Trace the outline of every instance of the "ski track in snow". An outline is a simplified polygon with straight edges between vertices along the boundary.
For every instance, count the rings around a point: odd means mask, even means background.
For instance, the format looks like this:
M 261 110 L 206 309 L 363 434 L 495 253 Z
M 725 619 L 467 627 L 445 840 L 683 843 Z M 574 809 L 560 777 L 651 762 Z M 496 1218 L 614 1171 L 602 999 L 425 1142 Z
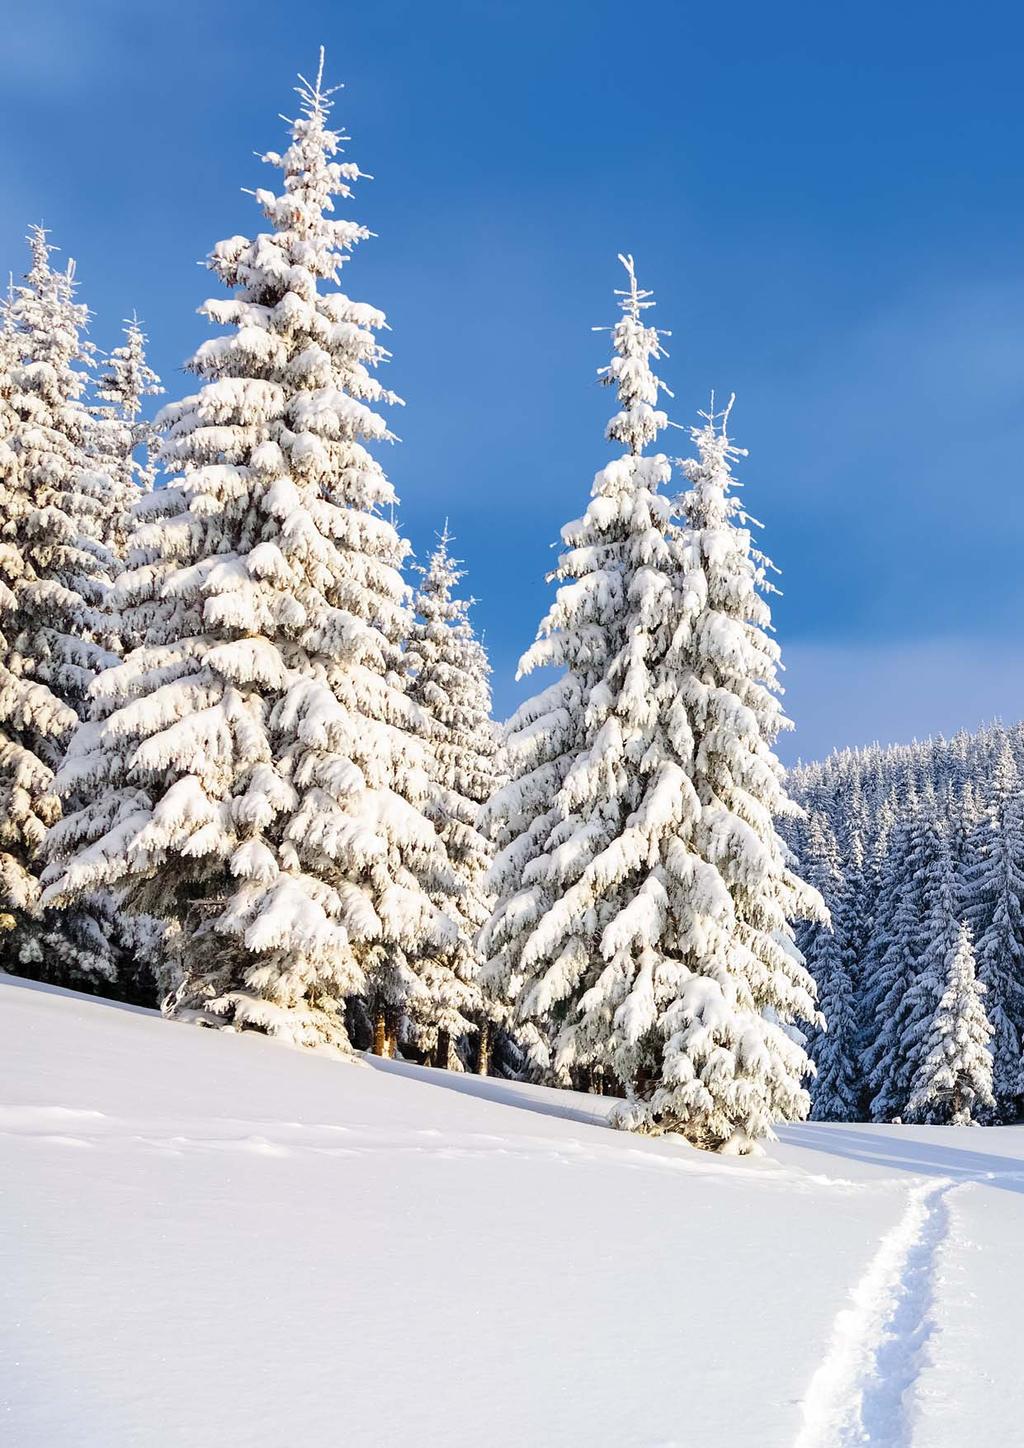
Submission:
M 851 1296 L 853 1302 L 837 1315 L 828 1352 L 811 1381 L 803 1405 L 804 1421 L 793 1448 L 852 1448 L 856 1445 L 871 1445 L 875 1448 L 911 1448 L 913 1389 L 927 1358 L 927 1345 L 935 1326 L 932 1310 L 937 1256 L 949 1230 L 948 1193 L 972 1181 L 987 1179 L 968 1177 L 927 1182 L 913 1188 L 901 1218 L 885 1237 Z

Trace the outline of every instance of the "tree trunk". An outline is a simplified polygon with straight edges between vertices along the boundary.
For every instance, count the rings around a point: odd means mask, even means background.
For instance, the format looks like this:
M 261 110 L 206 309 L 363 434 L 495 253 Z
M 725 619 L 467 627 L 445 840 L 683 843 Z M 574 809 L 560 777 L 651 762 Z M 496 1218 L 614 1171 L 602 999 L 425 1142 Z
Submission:
M 491 1024 L 488 1020 L 480 1023 L 478 1034 L 477 1065 L 477 1074 L 484 1076 L 489 1075 L 491 1051 Z
M 437 1031 L 437 1044 L 434 1048 L 434 1065 L 439 1066 L 442 1071 L 446 1071 L 451 1061 L 452 1039 L 447 1031 Z
M 374 1021 L 372 1053 L 384 1057 L 388 1055 L 388 1036 L 385 1012 L 381 1009 L 377 1012 Z

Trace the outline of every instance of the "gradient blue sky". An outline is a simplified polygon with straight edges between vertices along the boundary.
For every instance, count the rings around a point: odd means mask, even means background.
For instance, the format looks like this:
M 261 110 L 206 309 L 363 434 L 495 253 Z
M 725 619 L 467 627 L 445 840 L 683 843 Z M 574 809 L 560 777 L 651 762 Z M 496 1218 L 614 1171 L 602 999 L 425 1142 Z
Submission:
M 330 79 L 345 81 L 336 115 L 354 137 L 348 154 L 377 179 L 360 186 L 354 214 L 378 233 L 346 270 L 347 290 L 389 312 L 394 360 L 387 379 L 408 401 L 394 423 L 403 440 L 385 459 L 403 500 L 402 523 L 421 556 L 448 514 L 494 662 L 496 707 L 505 714 L 523 692 L 511 678 L 550 596 L 543 579 L 561 523 L 582 511 L 593 475 L 611 453 L 602 436 L 610 399 L 593 381 L 608 343 L 590 327 L 611 321 L 618 251 L 630 249 L 673 337 L 663 374 L 675 393 L 674 419 L 689 424 L 711 390 L 738 392 L 733 430 L 749 451 L 745 497 L 784 576 L 776 613 L 797 729 L 783 753 L 815 756 L 836 745 L 895 740 L 1024 713 L 1024 498 L 1019 480 L 1024 428 L 1023 14 L 1016 5 L 734 3 L 726 8 L 659 0 L 635 8 L 598 0 L 466 0 L 273 3 L 35 0 L 6 14 L 0 34 L 0 263 L 21 271 L 25 225 L 43 219 L 64 251 L 76 257 L 98 344 L 114 345 L 119 318 L 138 308 L 171 397 L 189 385 L 179 365 L 209 331 L 194 311 L 213 281 L 197 264 L 217 239 L 258 226 L 255 204 L 240 189 L 266 180 L 254 152 L 280 145 L 296 69 L 310 70 L 323 41 Z

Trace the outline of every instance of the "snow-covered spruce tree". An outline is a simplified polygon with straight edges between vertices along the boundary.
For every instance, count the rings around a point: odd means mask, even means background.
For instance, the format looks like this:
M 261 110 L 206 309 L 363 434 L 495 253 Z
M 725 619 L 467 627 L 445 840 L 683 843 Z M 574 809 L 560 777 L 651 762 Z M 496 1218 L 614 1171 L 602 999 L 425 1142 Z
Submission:
M 611 709 L 621 685 L 610 691 L 605 679 L 622 650 L 631 603 L 627 591 L 639 573 L 638 589 L 669 557 L 670 506 L 660 490 L 672 474 L 665 455 L 645 452 L 668 422 L 657 404 L 664 387 L 650 364 L 662 356 L 661 333 L 643 322 L 652 297 L 637 286 L 632 258 L 622 257 L 629 285 L 618 294 L 622 315 L 612 331 L 613 358 L 598 375 L 617 390 L 620 409 L 608 424 L 607 436 L 626 450 L 596 474 L 586 514 L 562 528 L 564 550 L 550 578 L 561 586 L 534 643 L 520 661 L 519 678 L 539 667 L 561 668 L 559 680 L 521 706 L 505 727 L 504 744 L 509 780 L 484 809 L 484 824 L 499 848 L 491 878 L 497 904 L 481 936 L 487 989 L 516 1012 L 534 1072 L 582 1085 L 613 1070 L 610 1045 L 614 1004 L 593 999 L 580 1015 L 580 1001 L 606 970 L 600 935 L 620 909 L 613 887 L 631 867 L 624 855 L 612 870 L 608 850 L 616 843 L 629 805 L 620 795 L 641 787 L 635 768 L 629 781 L 611 754 L 589 791 L 582 775 L 594 747 L 621 750 L 624 741 Z
M 12 914 L 12 905 L 22 912 L 31 911 L 37 887 L 26 863 L 37 851 L 56 802 L 49 789 L 48 772 L 36 767 L 34 779 L 23 771 L 20 782 L 17 777 L 19 762 L 34 764 L 30 756 L 17 755 L 11 737 L 11 713 L 21 690 L 5 664 L 11 650 L 7 635 L 11 610 L 17 604 L 5 578 L 10 568 L 6 547 L 0 544 L 0 731 L 0 802 L 5 822 L 0 828 L 0 968 L 9 965 L 9 951 L 4 937 L 19 924 L 19 917 Z M 6 496 L 15 461 L 13 442 L 19 420 L 11 405 L 14 383 L 14 371 L 19 362 L 19 346 L 13 316 L 14 284 L 11 275 L 0 313 L 0 488 Z M 19 796 L 22 803 L 21 818 L 15 818 L 12 807 Z
M 871 925 L 873 877 L 871 863 L 868 857 L 868 844 L 871 837 L 871 824 L 868 805 L 859 782 L 855 782 L 850 799 L 848 817 L 840 823 L 837 835 L 841 858 L 840 872 L 842 883 L 838 901 L 841 929 L 844 942 L 844 961 L 853 991 L 858 994 L 862 986 L 861 969 Z
M 810 1068 L 794 1025 L 818 1023 L 813 984 L 794 942 L 793 921 L 828 918 L 821 896 L 794 873 L 792 855 L 776 830 L 776 821 L 798 811 L 785 792 L 784 772 L 772 749 L 779 730 L 789 726 L 778 699 L 780 651 L 770 631 L 768 559 L 751 544 L 750 518 L 735 495 L 731 463 L 743 454 L 727 436 L 732 400 L 719 419 L 712 408 L 691 432 L 698 456 L 682 464 L 690 486 L 681 503 L 687 524 L 683 541 L 685 577 L 662 667 L 651 679 L 661 718 L 652 746 L 675 749 L 699 807 L 689 844 L 696 857 L 683 858 L 678 837 L 663 856 L 668 899 L 664 929 L 673 946 L 653 975 L 656 1035 L 665 1039 L 656 1079 L 635 1078 L 627 1122 L 651 1129 L 677 1129 L 703 1144 L 741 1151 L 770 1132 L 773 1121 L 805 1116 L 810 1101 L 802 1083 Z
M 474 633 L 467 614 L 473 601 L 453 594 L 464 574 L 449 552 L 451 537 L 446 523 L 418 588 L 415 601 L 416 621 L 409 650 L 413 675 L 409 694 L 420 707 L 428 726 L 428 749 L 434 793 L 429 812 L 445 848 L 458 891 L 444 890 L 434 902 L 449 914 L 459 931 L 456 951 L 433 960 L 420 975 L 425 990 L 412 1001 L 413 1036 L 420 1050 L 438 1066 L 460 1068 L 469 1057 L 466 1038 L 489 1033 L 490 1024 L 478 983 L 479 967 L 478 936 L 493 903 L 486 883 L 494 849 L 478 828 L 481 807 L 495 791 L 499 778 L 497 730 L 491 718 L 490 669 L 484 648 Z M 472 1055 L 486 1071 L 488 1041 L 477 1039 Z
M 992 798 L 978 831 L 972 838 L 977 852 L 967 878 L 965 912 L 978 932 L 976 950 L 978 977 L 987 989 L 986 1008 L 993 1031 L 991 1046 L 994 1065 L 994 1086 L 998 1119 L 1011 1122 L 1020 1115 L 1022 1055 L 1021 1040 L 1024 1029 L 1024 804 L 1019 773 L 1004 731 L 1000 733 L 991 786 Z
M 808 822 L 806 859 L 813 863 L 806 870 L 806 878 L 826 902 L 832 922 L 814 921 L 800 934 L 800 949 L 816 987 L 819 1009 L 825 1023 L 810 1032 L 806 1048 L 816 1068 L 811 1087 L 811 1114 L 814 1120 L 852 1121 L 858 1119 L 859 1073 L 859 1039 L 857 1001 L 849 967 L 849 944 L 845 926 L 850 917 L 847 883 L 843 876 L 835 834 L 825 814 L 813 814 Z
M 992 1057 L 989 1043 L 993 1032 L 984 1007 L 985 986 L 977 980 L 969 926 L 962 921 L 946 960 L 945 987 L 934 1014 L 924 1045 L 923 1058 L 916 1072 L 905 1114 L 912 1120 L 936 1124 L 969 1125 L 994 1110 Z
M 964 822 L 964 829 L 961 889 L 963 917 L 971 927 L 972 941 L 977 943 L 991 923 L 995 904 L 995 892 L 991 887 L 988 858 L 991 851 L 994 821 L 999 818 L 1005 800 L 1020 787 L 1020 772 L 1010 747 L 1005 728 L 997 723 L 989 733 L 985 755 L 985 772 L 973 781 L 973 818 Z
M 234 295 L 205 303 L 204 314 L 231 330 L 201 346 L 189 365 L 205 382 L 196 394 L 163 410 L 163 459 L 182 473 L 141 505 L 151 521 L 134 532 L 132 556 L 115 592 L 143 644 L 95 688 L 103 716 L 69 759 L 66 775 L 98 796 L 69 826 L 63 863 L 53 874 L 48 897 L 58 904 L 103 884 L 122 888 L 131 907 L 169 921 L 182 976 L 167 1009 L 200 1022 L 261 1029 L 298 1043 L 347 1044 L 345 1000 L 362 994 L 393 1036 L 419 984 L 419 961 L 449 944 L 455 930 L 429 898 L 448 866 L 435 830 L 423 813 L 430 789 L 416 708 L 405 694 L 402 647 L 412 623 L 400 567 L 407 548 L 388 518 L 394 490 L 367 445 L 391 437 L 374 404 L 397 401 L 373 374 L 386 354 L 376 337 L 384 315 L 332 288 L 349 251 L 370 233 L 357 222 L 333 217 L 335 196 L 347 201 L 359 168 L 336 158 L 342 138 L 330 126 L 321 55 L 318 79 L 298 86 L 302 106 L 287 151 L 264 158 L 284 175 L 281 190 L 254 193 L 271 227 L 253 240 L 235 236 L 214 248 L 209 266 Z
M 89 454 L 93 420 L 84 401 L 94 349 L 84 336 L 89 311 L 75 300 L 75 266 L 55 272 L 45 232 L 36 226 L 28 235 L 32 264 L 23 284 L 13 287 L 5 305 L 0 458 L 0 911 L 6 928 L 0 937 L 2 967 L 70 985 L 108 984 L 114 970 L 103 928 L 88 909 L 57 913 L 41 909 L 39 882 L 47 833 L 61 815 L 53 778 L 73 730 L 86 713 L 89 685 L 101 669 L 117 660 L 104 645 L 109 631 L 104 605 L 114 561 L 103 543 L 104 520 L 110 510 L 111 480 Z
M 641 455 L 663 424 L 650 359 L 659 353 L 657 333 L 643 326 L 641 308 L 648 300 L 633 284 L 625 296 L 611 374 L 620 385 L 623 407 L 609 429 L 631 452 L 599 474 L 588 514 L 566 530 L 559 577 L 566 579 L 527 663 L 584 663 L 560 701 L 571 705 L 554 730 L 577 730 L 541 854 L 514 838 L 498 862 L 510 886 L 484 934 L 526 1017 L 555 1017 L 555 1067 L 600 1070 L 622 1084 L 630 1099 L 618 1122 L 641 1130 L 678 1130 L 703 1146 L 744 1150 L 780 1117 L 805 1114 L 807 1057 L 786 1028 L 797 1019 L 814 1020 L 813 987 L 793 943 L 790 918 L 825 912 L 818 895 L 795 878 L 772 818 L 787 809 L 781 770 L 769 746 L 783 718 L 773 690 L 778 651 L 766 636 L 767 610 L 758 593 L 766 565 L 751 549 L 744 516 L 729 493 L 731 446 L 712 418 L 695 433 L 701 453 L 686 500 L 689 528 L 681 532 L 660 489 L 670 474 L 666 458 Z M 531 711 L 521 711 L 510 747 L 527 764 L 495 805 L 522 800 L 524 778 L 539 810 Z
M 910 824 L 908 847 L 901 863 L 905 874 L 892 918 L 882 926 L 890 931 L 890 945 L 883 959 L 877 992 L 867 1007 L 878 1028 L 867 1062 L 873 1096 L 871 1110 L 875 1121 L 890 1121 L 904 1114 L 918 1067 L 924 1055 L 926 1035 L 945 986 L 946 963 L 959 931 L 957 894 L 945 822 L 938 817 L 934 794 L 929 787 L 921 799 L 917 816 Z
M 11 374 L 19 359 L 19 346 L 14 320 L 13 307 L 15 294 L 13 273 L 8 278 L 7 288 L 0 303 L 0 404 L 3 408 L 0 418 L 3 422 L 6 435 L 13 416 L 10 412 L 8 403 L 13 385 Z
M 888 1035 L 896 1006 L 914 978 L 913 942 L 919 904 L 914 894 L 914 872 L 919 862 L 915 850 L 916 819 L 912 816 L 893 821 L 883 843 L 878 835 L 871 860 L 875 883 L 873 917 L 862 964 L 861 1115 L 871 1118 L 873 1100 L 881 1084 L 893 1047 Z M 909 803 L 916 809 L 918 804 L 915 790 Z
M 91 407 L 92 421 L 87 445 L 90 455 L 110 481 L 109 500 L 102 519 L 102 536 L 112 555 L 114 577 L 122 570 L 128 552 L 135 504 L 153 489 L 158 438 L 153 424 L 141 415 L 146 399 L 164 392 L 159 378 L 146 361 L 145 336 L 136 317 L 124 323 L 125 342 L 109 352 L 93 390 L 100 401 Z M 153 917 L 125 910 L 118 890 L 98 890 L 75 912 L 63 911 L 64 919 L 88 914 L 104 942 L 104 952 L 109 962 L 107 989 L 127 999 L 147 1005 L 157 1004 L 164 967 L 163 929 Z M 91 801 L 92 780 L 88 781 L 84 797 L 77 788 L 71 774 L 57 776 L 66 820 L 56 825 L 47 840 L 47 853 L 57 860 L 75 839 L 82 807 Z M 123 611 L 115 615 L 107 606 L 106 643 L 123 658 L 143 640 L 126 626 Z M 90 717 L 98 713 L 95 704 L 90 704 Z
M 133 506 L 140 496 L 152 490 L 158 441 L 153 424 L 141 416 L 146 398 L 158 395 L 164 391 L 159 378 L 146 361 L 146 337 L 134 315 L 124 326 L 124 343 L 112 349 L 96 382 L 96 392 L 103 404 L 95 410 L 103 427 L 100 436 L 109 453 L 106 468 L 114 487 L 114 506 L 106 522 L 110 542 L 120 559 L 126 551 Z

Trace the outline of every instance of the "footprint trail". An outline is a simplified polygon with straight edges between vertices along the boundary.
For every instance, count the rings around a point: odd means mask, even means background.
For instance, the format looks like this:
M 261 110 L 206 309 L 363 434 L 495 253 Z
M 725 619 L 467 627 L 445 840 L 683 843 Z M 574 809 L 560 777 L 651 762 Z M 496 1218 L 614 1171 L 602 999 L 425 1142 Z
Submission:
M 827 1354 L 810 1382 L 803 1404 L 803 1423 L 792 1448 L 864 1448 L 910 1448 L 910 1409 L 913 1387 L 923 1365 L 926 1344 L 933 1329 L 932 1302 L 936 1259 L 949 1228 L 947 1195 L 961 1183 L 944 1178 L 913 1189 L 900 1220 L 883 1239 L 868 1268 L 852 1292 L 850 1305 L 837 1314 Z

